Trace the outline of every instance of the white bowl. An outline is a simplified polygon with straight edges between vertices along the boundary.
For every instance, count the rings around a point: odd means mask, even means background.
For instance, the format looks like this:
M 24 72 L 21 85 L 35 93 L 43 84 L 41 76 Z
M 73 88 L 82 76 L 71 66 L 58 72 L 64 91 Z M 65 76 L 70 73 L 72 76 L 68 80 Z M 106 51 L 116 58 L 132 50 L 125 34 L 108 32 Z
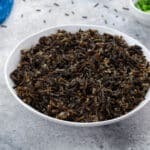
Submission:
M 13 83 L 10 77 L 10 73 L 15 69 L 16 69 L 18 63 L 20 59 L 20 53 L 21 49 L 29 48 L 38 42 L 39 38 L 43 36 L 47 36 L 51 34 L 56 32 L 59 29 L 63 29 L 72 32 L 76 32 L 80 29 L 84 30 L 91 29 L 95 29 L 99 31 L 99 33 L 109 33 L 113 35 L 118 35 L 123 36 L 126 41 L 127 41 L 129 45 L 133 45 L 136 44 L 142 47 L 143 52 L 146 57 L 147 60 L 150 61 L 150 53 L 147 49 L 146 47 L 145 47 L 140 43 L 136 40 L 132 38 L 125 34 L 113 29 L 106 27 L 102 26 L 90 25 L 65 25 L 61 26 L 58 26 L 49 28 L 38 33 L 32 35 L 28 37 L 24 40 L 20 42 L 12 52 L 9 57 L 6 63 L 5 68 L 5 77 L 7 85 L 9 89 L 14 97 L 14 101 L 15 100 L 19 101 L 20 104 L 38 116 L 39 116 L 48 120 L 51 122 L 54 122 L 65 125 L 85 127 L 98 126 L 106 125 L 114 123 L 129 117 L 142 108 L 146 104 L 150 101 L 150 89 L 146 95 L 145 100 L 140 103 L 136 108 L 128 113 L 117 118 L 111 119 L 112 120 L 103 121 L 88 123 L 83 123 L 73 122 L 61 120 L 47 116 L 37 111 L 33 108 L 23 102 L 17 95 L 14 89 L 12 88 L 14 84 Z
M 135 7 L 135 5 L 134 4 L 138 1 L 136 0 L 129 0 L 129 5 L 131 12 L 136 18 L 139 22 L 147 26 L 150 26 L 150 13 L 147 13 Z

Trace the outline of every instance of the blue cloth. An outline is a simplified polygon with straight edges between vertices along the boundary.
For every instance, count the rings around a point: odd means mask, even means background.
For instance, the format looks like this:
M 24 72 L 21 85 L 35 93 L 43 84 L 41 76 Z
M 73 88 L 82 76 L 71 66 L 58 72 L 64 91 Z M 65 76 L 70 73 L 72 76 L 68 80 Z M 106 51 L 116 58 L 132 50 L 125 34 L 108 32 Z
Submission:
M 4 22 L 9 15 L 11 11 L 13 3 L 13 0 L 0 0 L 0 24 Z

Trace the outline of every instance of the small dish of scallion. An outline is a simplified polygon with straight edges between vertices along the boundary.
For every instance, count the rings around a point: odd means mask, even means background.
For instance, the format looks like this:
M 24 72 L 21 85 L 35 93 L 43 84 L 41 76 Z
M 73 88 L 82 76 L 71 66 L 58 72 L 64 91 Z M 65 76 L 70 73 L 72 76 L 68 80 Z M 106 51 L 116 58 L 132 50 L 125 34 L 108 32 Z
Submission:
M 150 0 L 138 0 L 135 4 L 136 7 L 141 10 L 147 13 L 150 13 Z
M 150 27 L 150 0 L 130 0 L 130 5 L 129 3 L 130 11 L 133 15 L 134 15 L 138 22 L 139 22 L 145 25 Z

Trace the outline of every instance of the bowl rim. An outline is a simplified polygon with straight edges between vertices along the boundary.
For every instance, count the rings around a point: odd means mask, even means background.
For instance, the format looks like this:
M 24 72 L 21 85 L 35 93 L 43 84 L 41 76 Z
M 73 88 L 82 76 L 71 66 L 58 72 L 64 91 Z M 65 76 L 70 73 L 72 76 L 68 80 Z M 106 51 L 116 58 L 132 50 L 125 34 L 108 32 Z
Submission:
M 136 7 L 135 6 L 133 0 L 128 1 L 130 2 L 130 6 L 136 11 L 137 11 L 141 14 L 143 15 L 150 16 L 150 13 L 147 13 L 141 10 Z
M 57 123 L 63 125 L 81 127 L 87 127 L 102 126 L 112 124 L 128 118 L 134 114 L 146 105 L 150 100 L 150 99 L 144 99 L 139 105 L 129 112 L 123 115 L 122 116 L 107 120 L 103 121 L 93 122 L 84 122 L 86 123 L 79 122 L 75 122 L 62 120 L 55 118 L 52 117 L 44 114 L 38 111 L 22 101 L 17 95 L 14 91 L 12 86 L 9 83 L 8 77 L 9 79 L 9 77 L 7 73 L 7 67 L 12 56 L 15 52 L 19 45 L 20 45 L 29 38 L 31 38 L 43 32 L 45 32 L 49 30 L 53 30 L 61 28 L 74 27 L 78 27 L 85 28 L 83 27 L 93 28 L 91 29 L 97 28 L 97 30 L 101 28 L 108 30 L 108 34 L 110 30 L 111 31 L 117 34 L 119 34 L 123 37 L 130 38 L 128 39 L 132 39 L 136 42 L 139 43 L 139 44 L 146 52 L 150 54 L 149 50 L 140 42 L 124 33 L 112 28 L 105 26 L 98 25 L 94 25 L 90 24 L 91 25 L 85 24 L 69 24 L 65 25 L 60 25 L 54 26 L 41 30 L 40 31 L 30 35 L 25 38 L 19 42 L 16 46 L 12 51 L 8 57 L 5 64 L 4 71 L 4 75 L 6 84 L 11 93 L 16 100 L 17 98 L 17 101 L 31 112 L 32 112 L 38 116 L 46 120 L 53 121 L 51 122 Z

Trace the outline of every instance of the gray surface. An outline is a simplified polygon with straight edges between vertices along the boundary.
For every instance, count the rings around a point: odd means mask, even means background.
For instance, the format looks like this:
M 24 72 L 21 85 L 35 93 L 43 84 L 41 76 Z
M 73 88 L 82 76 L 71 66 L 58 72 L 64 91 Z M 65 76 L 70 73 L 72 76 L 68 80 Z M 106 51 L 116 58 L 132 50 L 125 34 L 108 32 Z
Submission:
M 109 150 L 150 150 L 150 116 L 149 118 L 150 110 L 150 104 L 132 117 L 119 123 L 108 126 L 89 128 L 74 128 L 51 123 L 36 116 L 24 108 L 12 97 L 5 84 L 4 79 L 3 70 L 4 64 L 8 55 L 19 41 L 27 36 L 40 30 L 51 26 L 72 23 L 82 23 L 104 25 L 104 19 L 108 20 L 107 26 L 113 27 L 122 31 L 139 40 L 149 48 L 150 48 L 149 36 L 150 34 L 150 28 L 146 28 L 135 21 L 130 12 L 122 9 L 122 6 L 127 6 L 127 0 L 99 0 L 100 6 L 93 8 L 93 5 L 99 1 L 97 0 L 74 0 L 75 4 L 71 5 L 71 0 L 57 1 L 60 5 L 60 7 L 53 6 L 54 0 L 26 0 L 26 2 L 19 0 L 15 0 L 15 4 L 11 15 L 5 24 L 9 27 L 5 28 L 0 28 L 0 99 L 0 150 L 46 150 L 50 149 L 55 150 L 88 150 L 92 149 L 96 150 L 100 149 Z M 103 4 L 109 5 L 109 9 L 104 8 Z M 87 15 L 89 19 L 84 19 L 80 16 L 84 16 Z M 75 15 L 71 15 L 70 10 L 75 11 Z M 114 12 L 114 8 L 118 9 L 119 13 Z M 70 14 L 68 17 L 63 14 L 66 12 Z M 36 12 L 35 9 L 41 9 L 41 12 Z M 52 13 L 48 13 L 49 9 L 51 9 Z M 44 18 L 48 22 L 43 23 Z M 24 18 L 21 18 L 21 14 L 23 14 Z M 100 17 L 103 13 L 104 18 Z M 118 14 L 118 18 L 114 17 Z M 124 17 L 126 21 L 122 21 Z M 112 26 L 114 22 L 116 26 Z

